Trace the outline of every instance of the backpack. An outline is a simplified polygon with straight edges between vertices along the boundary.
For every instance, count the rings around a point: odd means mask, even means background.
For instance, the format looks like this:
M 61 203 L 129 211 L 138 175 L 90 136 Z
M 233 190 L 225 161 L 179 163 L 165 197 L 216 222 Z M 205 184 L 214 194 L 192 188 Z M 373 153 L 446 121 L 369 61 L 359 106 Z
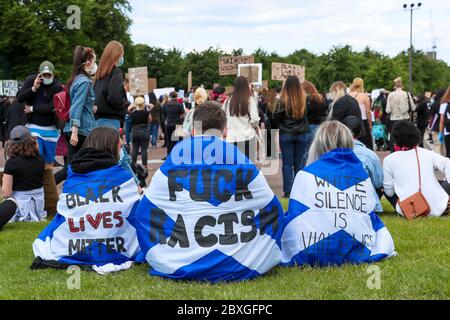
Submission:
M 70 102 L 70 95 L 66 88 L 64 88 L 64 90 L 54 95 L 53 100 L 53 102 L 57 119 L 61 122 L 66 122 L 69 120 Z

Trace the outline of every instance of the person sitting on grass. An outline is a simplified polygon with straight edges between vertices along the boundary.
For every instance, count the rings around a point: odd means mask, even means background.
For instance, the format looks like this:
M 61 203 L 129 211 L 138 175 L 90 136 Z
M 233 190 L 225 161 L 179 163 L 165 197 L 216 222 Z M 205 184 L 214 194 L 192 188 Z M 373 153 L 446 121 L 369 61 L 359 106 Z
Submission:
M 208 102 L 196 107 L 193 117 L 193 134 L 176 145 L 166 161 L 156 173 L 137 210 L 138 236 L 141 247 L 151 268 L 150 274 L 172 279 L 216 282 L 221 281 L 236 281 L 254 278 L 265 273 L 280 262 L 281 252 L 279 245 L 283 215 L 281 204 L 270 188 L 264 176 L 252 162 L 235 146 L 223 140 L 226 126 L 226 114 L 216 102 Z
M 45 220 L 47 216 L 47 212 L 44 208 L 44 198 L 43 179 L 45 167 L 45 160 L 41 157 L 36 139 L 25 126 L 17 126 L 11 131 L 10 138 L 10 146 L 8 152 L 9 158 L 5 164 L 2 187 L 3 195 L 4 199 L 13 198 L 17 205 L 17 209 L 11 212 L 2 212 L 3 217 L 9 216 L 12 222 L 37 222 Z
M 361 162 L 365 171 L 370 177 L 372 184 L 375 189 L 376 207 L 375 211 L 380 213 L 383 212 L 379 197 L 383 195 L 382 186 L 383 188 L 383 171 L 382 167 L 381 162 L 377 154 L 370 149 L 366 147 L 364 143 L 358 140 L 360 136 L 363 127 L 361 122 L 358 118 L 353 116 L 349 116 L 343 120 L 343 124 L 347 126 L 353 134 L 354 142 L 354 146 L 353 150 L 355 154 Z
M 68 168 L 68 176 L 58 203 L 58 212 L 54 219 L 41 233 L 33 244 L 33 251 L 36 258 L 30 268 L 35 269 L 52 267 L 61 269 L 73 265 L 79 265 L 102 274 L 127 269 L 131 267 L 133 261 L 143 261 L 140 251 L 136 234 L 134 217 L 139 197 L 137 186 L 131 173 L 119 163 L 121 143 L 118 131 L 111 127 L 97 127 L 89 134 L 79 152 L 77 152 Z
M 423 195 L 430 207 L 430 216 L 440 216 L 448 214 L 449 209 L 450 181 L 450 159 L 440 155 L 435 152 L 418 147 L 421 139 L 420 132 L 414 124 L 406 119 L 395 123 L 392 129 L 392 136 L 395 152 L 386 157 L 384 161 L 384 192 L 386 197 L 399 214 L 404 215 L 398 203 L 398 200 L 402 201 L 419 191 L 419 168 L 418 163 L 420 163 L 421 191 Z M 435 173 L 435 169 L 445 174 L 445 181 L 439 182 Z
M 375 212 L 376 201 L 369 175 L 365 171 L 361 162 L 352 150 L 354 145 L 352 134 L 346 126 L 337 121 L 326 121 L 319 127 L 310 149 L 307 167 L 297 174 L 292 190 L 283 233 L 281 240 L 282 250 L 282 266 L 306 265 L 317 266 L 340 265 L 347 263 L 354 264 L 376 262 L 395 254 L 393 240 L 389 232 Z

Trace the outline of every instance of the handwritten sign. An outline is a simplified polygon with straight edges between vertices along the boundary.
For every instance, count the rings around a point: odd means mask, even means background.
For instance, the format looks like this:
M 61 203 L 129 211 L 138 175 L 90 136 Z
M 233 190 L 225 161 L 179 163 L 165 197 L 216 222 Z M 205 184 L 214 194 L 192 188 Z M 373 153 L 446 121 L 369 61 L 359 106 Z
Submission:
M 10 97 L 13 97 L 17 95 L 18 89 L 18 81 L 14 80 L 3 80 L 2 82 L 3 91 L 3 95 Z
M 250 84 L 263 86 L 262 85 L 262 64 L 240 64 L 238 67 L 238 76 L 242 76 L 246 77 Z
M 148 86 L 149 92 L 153 92 L 155 88 L 156 90 L 157 88 L 157 79 L 155 78 L 149 78 L 148 81 Z
M 272 80 L 284 81 L 285 80 L 290 76 L 297 76 L 302 83 L 305 79 L 305 67 L 298 65 L 287 64 L 283 63 L 279 63 L 273 62 L 272 65 Z
M 230 75 L 237 75 L 238 73 L 238 65 L 241 64 L 253 64 L 254 62 L 254 56 L 227 56 L 225 57 L 220 57 L 219 60 L 219 73 L 221 76 Z
M 128 69 L 129 84 L 130 90 L 130 94 L 135 97 L 136 96 L 143 96 L 148 94 L 149 92 L 148 74 L 147 67 L 139 67 L 137 68 L 132 68 Z

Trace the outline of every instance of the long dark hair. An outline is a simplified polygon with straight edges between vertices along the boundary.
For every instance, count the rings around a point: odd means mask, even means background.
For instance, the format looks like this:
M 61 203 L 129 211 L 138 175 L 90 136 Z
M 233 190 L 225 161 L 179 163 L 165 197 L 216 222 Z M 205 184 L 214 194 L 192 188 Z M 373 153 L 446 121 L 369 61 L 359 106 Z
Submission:
M 251 92 L 247 78 L 240 76 L 234 82 L 234 88 L 233 93 L 230 99 L 230 116 L 245 116 L 249 115 L 249 100 L 251 96 Z
M 83 75 L 89 76 L 84 69 L 84 64 L 94 58 L 95 52 L 94 50 L 88 47 L 78 46 L 75 49 L 74 56 L 74 60 L 71 77 L 67 83 L 67 88 L 69 91 L 72 84 L 76 76 L 80 74 L 85 74 Z
M 445 103 L 450 103 L 450 86 L 449 86 L 442 97 L 440 102 L 442 103 L 440 104 Z
M 285 110 L 288 116 L 296 119 L 300 119 L 304 116 L 306 108 L 306 96 L 298 77 L 294 76 L 289 76 L 286 81 L 283 87 L 280 98 L 281 104 Z
M 150 104 L 154 105 L 155 106 L 160 102 L 158 101 L 154 92 L 150 92 L 148 95 L 149 96 L 149 100 Z
M 98 127 L 93 129 L 86 139 L 81 149 L 89 148 L 93 148 L 99 151 L 107 152 L 113 155 L 116 160 L 119 161 L 119 145 L 120 137 L 119 133 L 116 129 L 109 127 Z

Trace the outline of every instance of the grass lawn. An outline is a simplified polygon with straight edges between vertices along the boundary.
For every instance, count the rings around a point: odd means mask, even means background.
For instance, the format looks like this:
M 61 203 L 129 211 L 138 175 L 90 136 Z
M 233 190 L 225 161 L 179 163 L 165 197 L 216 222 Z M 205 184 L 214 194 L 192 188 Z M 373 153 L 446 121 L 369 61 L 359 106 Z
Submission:
M 267 299 L 271 300 L 300 299 L 450 299 L 450 218 L 430 218 L 409 222 L 389 212 L 388 204 L 382 203 L 387 211 L 382 218 L 393 236 L 399 256 L 377 264 L 381 271 L 381 289 L 373 290 L 367 289 L 367 281 L 370 276 L 367 272 L 368 265 L 336 267 L 318 269 L 308 268 L 276 268 L 261 278 L 248 282 L 214 285 L 189 282 L 176 282 L 148 276 L 148 265 L 138 265 L 125 272 L 104 276 L 91 272 L 81 272 L 81 290 L 71 290 L 67 288 L 67 279 L 71 276 L 62 270 L 45 270 L 31 271 L 29 267 L 33 259 L 31 244 L 46 224 L 42 223 L 36 224 L 28 223 L 8 224 L 0 234 L 0 299 L 170 299 Z

